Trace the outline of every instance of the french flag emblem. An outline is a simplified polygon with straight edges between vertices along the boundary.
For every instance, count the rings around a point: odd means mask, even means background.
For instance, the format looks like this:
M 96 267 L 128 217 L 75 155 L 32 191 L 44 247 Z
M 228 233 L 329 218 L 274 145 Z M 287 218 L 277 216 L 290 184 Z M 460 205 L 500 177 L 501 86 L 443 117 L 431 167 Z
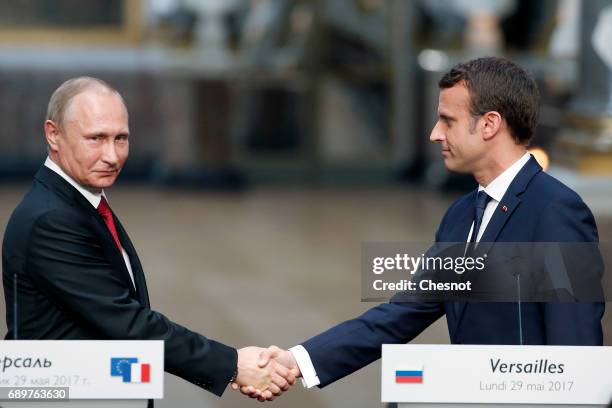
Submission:
M 395 371 L 395 383 L 423 383 L 423 365 L 418 367 L 408 367 L 400 369 Z
M 146 363 L 141 364 L 132 364 L 131 366 L 130 375 L 127 382 L 136 383 L 150 383 L 150 364 Z
M 138 359 L 133 357 L 120 357 L 118 358 L 111 358 L 111 376 L 121 377 L 123 383 L 150 383 L 150 376 L 151 368 L 149 363 L 138 363 Z

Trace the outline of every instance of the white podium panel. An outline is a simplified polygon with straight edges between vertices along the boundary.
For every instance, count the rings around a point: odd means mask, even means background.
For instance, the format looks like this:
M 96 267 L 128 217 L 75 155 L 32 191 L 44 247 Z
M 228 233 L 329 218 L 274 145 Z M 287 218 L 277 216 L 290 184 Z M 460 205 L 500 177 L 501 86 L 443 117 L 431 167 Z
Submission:
M 3 401 L 0 406 L 3 408 L 27 408 L 31 407 L 40 408 L 61 408 L 65 407 L 72 408 L 146 408 L 148 404 L 148 400 L 80 400 L 58 401 L 33 401 L 31 400 L 18 402 L 14 401 Z
M 100 407 L 133 408 L 146 406 L 148 399 L 159 399 L 163 397 L 164 351 L 163 341 L 4 341 L 0 342 L 0 404 L 4 408 L 32 406 L 41 407 Z
M 448 407 L 450 403 L 454 407 L 473 406 L 478 403 L 490 406 L 497 404 L 513 404 L 512 407 L 543 406 L 606 406 L 612 399 L 612 347 L 560 346 L 445 345 L 383 345 L 382 356 L 382 402 L 400 402 L 399 406 Z

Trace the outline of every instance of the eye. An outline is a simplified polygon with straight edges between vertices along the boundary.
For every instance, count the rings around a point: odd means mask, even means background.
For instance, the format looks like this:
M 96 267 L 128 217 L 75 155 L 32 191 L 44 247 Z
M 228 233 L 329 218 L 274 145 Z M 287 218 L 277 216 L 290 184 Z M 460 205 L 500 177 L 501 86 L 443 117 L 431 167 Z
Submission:
M 123 134 L 115 137 L 115 141 L 122 142 L 127 142 L 128 140 L 128 135 Z
M 453 120 L 450 118 L 446 116 L 440 116 L 439 120 L 445 125 L 448 127 L 451 127 Z

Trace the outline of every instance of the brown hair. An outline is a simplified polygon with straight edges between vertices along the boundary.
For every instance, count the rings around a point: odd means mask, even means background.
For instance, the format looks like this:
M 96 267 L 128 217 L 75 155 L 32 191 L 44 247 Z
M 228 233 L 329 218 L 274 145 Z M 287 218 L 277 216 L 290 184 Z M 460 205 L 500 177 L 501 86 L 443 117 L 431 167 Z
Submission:
M 439 80 L 440 89 L 450 88 L 463 81 L 470 95 L 470 110 L 473 117 L 478 117 L 490 111 L 497 111 L 505 120 L 515 141 L 519 144 L 528 145 L 533 138 L 538 121 L 540 96 L 536 82 L 530 74 L 518 65 L 504 58 L 492 57 L 485 57 L 457 64 Z

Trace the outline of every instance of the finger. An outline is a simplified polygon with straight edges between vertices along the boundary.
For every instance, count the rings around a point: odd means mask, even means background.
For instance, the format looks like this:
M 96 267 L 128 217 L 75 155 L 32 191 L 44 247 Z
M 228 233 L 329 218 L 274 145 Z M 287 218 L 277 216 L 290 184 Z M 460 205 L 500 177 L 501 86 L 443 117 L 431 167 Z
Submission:
M 272 373 L 271 377 L 272 381 L 272 383 L 270 387 L 274 386 L 278 387 L 284 391 L 288 390 L 290 385 L 289 384 L 285 379 L 279 375 L 275 373 Z
M 295 384 L 296 378 L 292 370 L 290 370 L 288 376 L 286 377 L 285 378 L 289 384 L 291 386 L 293 386 Z
M 262 395 L 262 399 L 259 401 L 273 401 L 276 397 L 270 390 L 266 390 Z
M 241 389 L 242 392 L 246 394 L 251 394 L 255 392 L 255 390 L 253 386 L 243 386 Z
M 274 368 L 277 374 L 286 379 L 290 386 L 294 384 L 296 379 L 295 370 L 291 369 L 291 370 L 281 364 L 275 363 Z
M 295 367 L 297 368 L 293 368 L 290 370 L 291 372 L 294 376 L 296 378 L 300 375 L 300 371 L 299 368 Z
M 240 387 L 234 382 L 233 381 L 230 385 L 233 390 L 236 390 Z
M 268 391 L 263 391 L 265 392 L 256 399 L 260 402 L 264 402 L 267 401 L 267 396 L 272 394 Z
M 279 395 L 281 394 L 283 390 L 279 386 L 275 385 L 277 384 L 271 383 L 267 390 L 262 393 L 262 395 L 268 391 L 270 391 L 272 394 Z
M 272 365 L 273 372 L 275 372 L 279 375 L 284 378 L 287 378 L 289 375 L 289 369 L 283 365 L 276 362 Z
M 241 388 L 241 392 L 245 395 L 247 395 L 252 398 L 258 397 L 261 393 L 258 389 L 257 391 L 253 386 L 244 386 L 242 387 Z

